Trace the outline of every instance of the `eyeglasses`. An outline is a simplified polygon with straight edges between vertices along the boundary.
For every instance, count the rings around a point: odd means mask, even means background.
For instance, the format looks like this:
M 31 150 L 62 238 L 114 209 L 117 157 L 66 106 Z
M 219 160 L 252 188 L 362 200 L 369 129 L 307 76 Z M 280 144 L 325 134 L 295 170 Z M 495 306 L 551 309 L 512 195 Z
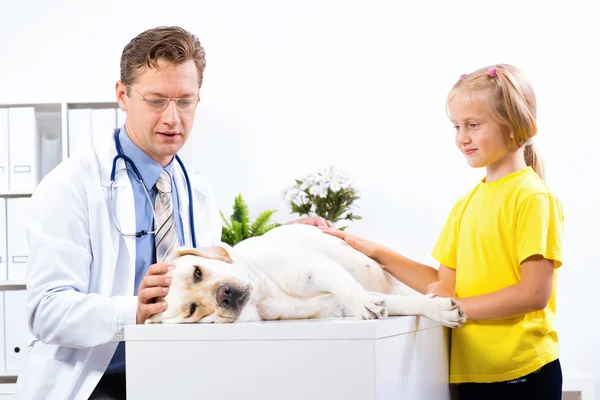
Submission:
M 200 101 L 199 94 L 193 97 L 181 98 L 145 98 L 134 89 L 131 85 L 126 85 L 130 88 L 148 105 L 148 107 L 154 111 L 161 112 L 165 110 L 169 105 L 171 101 L 174 101 L 177 107 L 181 111 L 191 111 L 195 109 Z

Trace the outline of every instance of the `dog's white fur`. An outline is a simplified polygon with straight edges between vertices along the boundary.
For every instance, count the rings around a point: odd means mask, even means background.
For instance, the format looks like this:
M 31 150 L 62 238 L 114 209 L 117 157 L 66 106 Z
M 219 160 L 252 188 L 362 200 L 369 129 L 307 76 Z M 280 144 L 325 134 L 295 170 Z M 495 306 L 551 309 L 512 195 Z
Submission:
M 168 273 L 173 279 L 170 290 L 165 299 L 169 307 L 165 312 L 153 315 L 148 322 L 178 323 L 187 322 L 223 322 L 356 316 L 362 319 L 382 318 L 388 315 L 421 315 L 451 327 L 458 327 L 465 323 L 465 317 L 456 303 L 450 299 L 424 295 L 406 295 L 402 285 L 376 262 L 335 237 L 325 234 L 315 227 L 298 224 L 280 226 L 261 236 L 248 239 L 235 246 L 198 249 L 180 249 L 174 261 L 176 268 Z M 218 299 L 220 292 L 222 301 L 229 292 L 228 305 Z

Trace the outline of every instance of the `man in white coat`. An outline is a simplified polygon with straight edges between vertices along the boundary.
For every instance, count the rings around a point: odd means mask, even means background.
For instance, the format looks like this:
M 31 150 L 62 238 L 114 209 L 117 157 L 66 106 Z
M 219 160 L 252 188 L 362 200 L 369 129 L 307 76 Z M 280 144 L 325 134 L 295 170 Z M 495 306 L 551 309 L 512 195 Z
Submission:
M 176 155 L 185 143 L 191 131 L 205 68 L 205 52 L 197 38 L 179 27 L 159 27 L 141 33 L 124 48 L 121 60 L 121 76 L 116 85 L 116 94 L 120 109 L 126 112 L 126 124 L 114 132 L 114 140 L 109 148 L 92 150 L 78 157 L 69 158 L 45 177 L 32 196 L 31 214 L 26 225 L 30 251 L 27 278 L 28 297 L 27 310 L 29 328 L 35 339 L 29 347 L 26 361 L 19 375 L 16 398 L 25 400 L 102 399 L 125 399 L 125 374 L 124 327 L 129 324 L 142 324 L 152 315 L 166 309 L 165 302 L 154 302 L 154 298 L 168 294 L 170 282 L 164 275 L 171 266 L 160 261 L 179 245 L 202 247 L 220 245 L 221 223 L 218 208 L 208 185 L 196 176 L 186 177 L 185 167 L 176 160 Z M 314 225 L 332 225 L 321 218 L 305 218 L 296 222 Z

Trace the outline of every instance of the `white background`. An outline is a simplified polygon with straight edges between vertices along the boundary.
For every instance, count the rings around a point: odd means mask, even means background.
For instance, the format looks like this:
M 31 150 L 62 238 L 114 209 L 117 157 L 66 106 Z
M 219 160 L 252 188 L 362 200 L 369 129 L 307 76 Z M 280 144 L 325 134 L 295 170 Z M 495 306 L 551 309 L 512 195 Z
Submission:
M 562 201 L 565 209 L 564 264 L 559 273 L 557 326 L 561 345 L 561 359 L 566 376 L 580 370 L 593 374 L 600 387 L 600 372 L 595 366 L 600 354 L 594 322 L 597 315 L 599 263 L 594 250 L 600 246 L 598 173 L 600 61 L 597 41 L 600 35 L 595 2 L 485 1 L 402 1 L 138 1 L 2 0 L 0 19 L 0 103 L 114 101 L 114 83 L 118 79 L 121 50 L 139 32 L 158 25 L 180 25 L 198 35 L 206 50 L 208 63 L 193 135 L 182 154 L 189 170 L 200 171 L 211 182 L 222 210 L 229 214 L 235 195 L 242 192 L 254 216 L 266 208 L 278 209 L 274 219 L 281 222 L 293 220 L 281 198 L 281 192 L 299 177 L 332 164 L 348 173 L 362 194 L 357 213 L 365 218 L 349 229 L 418 260 L 434 264 L 429 254 L 453 202 L 483 176 L 484 170 L 471 170 L 453 144 L 453 132 L 445 113 L 445 97 L 459 75 L 493 63 L 510 63 L 522 69 L 530 79 L 538 96 L 539 149 L 547 164 L 547 182 Z

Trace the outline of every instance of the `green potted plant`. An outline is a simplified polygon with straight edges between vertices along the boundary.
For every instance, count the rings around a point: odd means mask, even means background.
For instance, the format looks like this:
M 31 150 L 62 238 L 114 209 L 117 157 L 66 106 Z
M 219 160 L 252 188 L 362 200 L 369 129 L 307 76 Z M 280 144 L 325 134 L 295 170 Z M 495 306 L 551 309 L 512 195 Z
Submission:
M 233 212 L 228 220 L 221 210 L 220 212 L 224 224 L 222 230 L 222 234 L 221 241 L 232 246 L 250 237 L 260 236 L 274 228 L 281 225 L 277 223 L 269 223 L 271 217 L 277 210 L 267 210 L 258 215 L 254 222 L 250 223 L 249 211 L 248 207 L 241 194 L 234 199 Z

